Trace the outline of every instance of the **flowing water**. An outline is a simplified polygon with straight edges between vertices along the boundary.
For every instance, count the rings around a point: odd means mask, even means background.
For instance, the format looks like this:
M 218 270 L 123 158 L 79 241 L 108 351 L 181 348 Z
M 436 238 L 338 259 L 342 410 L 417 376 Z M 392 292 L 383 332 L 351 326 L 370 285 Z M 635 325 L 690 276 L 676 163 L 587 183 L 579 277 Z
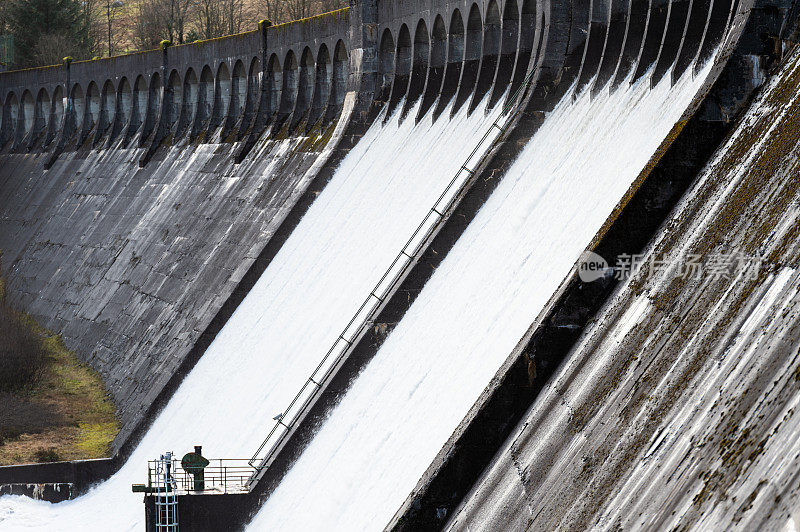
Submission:
M 387 523 L 414 485 L 698 91 L 709 69 L 684 77 L 672 88 L 666 80 L 650 91 L 647 76 L 631 87 L 591 99 L 588 94 L 565 98 L 548 117 L 371 362 L 367 365 L 250 525 L 251 530 L 347 530 L 380 529 Z M 249 458 L 271 426 L 273 417 L 287 405 L 498 114 L 477 112 L 467 117 L 465 107 L 451 120 L 398 121 L 397 113 L 385 126 L 378 121 L 343 161 L 335 175 L 226 325 L 166 406 L 121 471 L 76 500 L 53 505 L 19 497 L 0 497 L 0 529 L 95 530 L 142 530 L 144 517 L 141 495 L 131 493 L 130 484 L 146 481 L 146 462 L 169 449 L 181 454 L 200 442 L 207 457 Z

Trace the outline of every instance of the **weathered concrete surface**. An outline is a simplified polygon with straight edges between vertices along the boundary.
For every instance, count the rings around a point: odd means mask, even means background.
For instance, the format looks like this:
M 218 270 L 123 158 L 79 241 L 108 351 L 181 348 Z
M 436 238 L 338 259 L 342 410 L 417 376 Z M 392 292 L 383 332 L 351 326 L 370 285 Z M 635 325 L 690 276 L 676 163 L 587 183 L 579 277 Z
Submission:
M 673 214 L 647 252 L 646 261 L 661 260 L 672 266 L 652 273 L 645 267 L 618 291 L 556 373 L 450 521 L 450 529 L 486 530 L 618 528 L 675 529 L 795 529 L 797 525 L 800 420 L 795 416 L 800 394 L 798 342 L 800 338 L 800 224 L 800 53 L 795 53 L 775 82 L 766 91 Z M 714 275 L 715 257 L 741 252 L 753 264 L 763 259 L 758 275 L 749 275 L 734 262 L 724 275 Z M 678 269 L 693 254 L 700 255 L 701 275 L 689 278 Z
M 39 500 L 46 500 L 53 503 L 61 502 L 73 498 L 75 491 L 74 485 L 67 483 L 46 483 L 44 484 L 0 484 L 0 496 L 5 495 L 22 495 Z
M 205 144 L 164 149 L 146 168 L 137 168 L 141 149 L 82 150 L 64 154 L 48 172 L 43 169 L 44 155 L 6 154 L 0 165 L 0 246 L 10 303 L 32 314 L 43 326 L 62 333 L 67 346 L 100 371 L 118 406 L 123 428 L 114 443 L 117 451 L 241 280 L 286 215 L 314 177 L 324 144 L 297 137 L 280 141 L 262 141 L 242 164 L 234 166 L 231 154 L 236 144 Z

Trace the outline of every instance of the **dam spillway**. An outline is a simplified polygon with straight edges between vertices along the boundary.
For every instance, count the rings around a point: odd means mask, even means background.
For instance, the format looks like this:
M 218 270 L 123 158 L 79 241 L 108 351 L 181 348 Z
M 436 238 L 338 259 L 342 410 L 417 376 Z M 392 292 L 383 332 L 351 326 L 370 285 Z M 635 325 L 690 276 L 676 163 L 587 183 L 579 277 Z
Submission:
M 603 93 L 593 100 L 587 91 L 574 102 L 566 100 L 557 106 L 508 171 L 504 179 L 370 363 L 339 402 L 303 454 L 250 525 L 250 530 L 283 529 L 376 529 L 385 525 L 506 357 L 629 186 L 656 147 L 673 126 L 702 83 L 702 76 L 685 80 L 671 89 L 668 82 L 649 91 L 649 79 L 613 95 Z M 620 142 L 633 147 L 612 158 L 598 157 Z M 324 493 L 337 492 L 330 505 L 316 505 Z
M 706 10 L 676 8 L 650 13 L 634 2 L 621 6 L 596 5 L 568 19 L 560 6 L 507 2 L 503 7 L 493 2 L 430 11 L 423 17 L 390 3 L 358 7 L 346 22 L 359 30 L 337 40 L 334 29 L 313 47 L 302 46 L 270 54 L 269 28 L 247 36 L 262 59 L 245 68 L 236 45 L 227 45 L 233 76 L 224 62 L 178 74 L 169 65 L 192 63 L 191 47 L 158 50 L 148 89 L 129 101 L 125 82 L 105 84 L 102 98 L 93 79 L 83 104 L 75 85 L 61 116 L 47 122 L 27 91 L 19 104 L 12 82 L 4 85 L 3 156 L 16 165 L 63 170 L 65 189 L 75 169 L 124 162 L 137 174 L 164 180 L 152 168 L 182 169 L 186 180 L 201 179 L 210 162 L 225 172 L 245 171 L 238 181 L 262 193 L 262 181 L 279 211 L 265 209 L 258 220 L 236 211 L 246 232 L 242 244 L 216 250 L 212 233 L 205 244 L 239 272 L 210 280 L 220 295 L 210 305 L 184 282 L 188 305 L 176 300 L 164 315 L 193 333 L 169 338 L 180 354 L 166 363 L 162 377 L 148 377 L 155 363 L 140 361 L 142 346 L 129 347 L 132 356 L 122 364 L 140 369 L 141 382 L 121 382 L 116 391 L 130 404 L 128 434 L 141 422 L 150 427 L 119 473 L 78 500 L 51 508 L 28 502 L 3 500 L 6 510 L 32 526 L 96 522 L 100 530 L 110 521 L 123 528 L 141 523 L 141 505 L 130 503 L 129 484 L 140 479 L 142 464 L 161 453 L 165 444 L 186 449 L 198 440 L 215 456 L 247 457 L 258 444 L 273 417 L 293 395 L 338 331 L 442 188 L 518 88 L 526 89 L 522 115 L 511 126 L 531 132 L 515 140 L 514 163 L 491 173 L 500 183 L 461 237 L 374 356 L 316 422 L 320 427 L 251 525 L 308 526 L 382 526 L 391 517 L 528 326 L 661 145 L 717 77 L 746 22 L 744 7 L 721 3 Z M 266 245 L 254 237 L 279 231 L 284 217 L 310 190 L 316 197 L 268 260 L 248 291 L 158 416 L 148 421 L 142 403 L 165 390 L 172 373 Z M 296 498 L 312 489 L 303 485 L 321 470 L 329 481 L 354 487 L 342 500 L 314 511 L 301 510 Z M 373 458 L 388 466 L 402 462 L 407 479 L 380 484 L 381 467 L 367 467 L 356 459 L 369 439 L 376 437 Z M 161 218 L 186 193 L 165 186 L 157 197 L 153 218 Z M 432 416 L 425 405 L 450 383 L 459 391 Z M 164 251 L 131 247 L 109 270 Z M 123 232 L 134 220 L 145 234 L 150 228 L 141 208 L 114 221 Z M 482 168 L 490 168 L 509 138 L 504 136 L 496 146 L 481 146 Z M 203 252 L 195 229 L 174 244 L 188 246 L 178 257 Z M 50 240 L 55 224 L 44 222 L 31 235 L 32 246 Z M 619 142 L 631 147 L 627 157 L 603 158 L 594 149 L 608 149 Z M 113 516 L 89 517 L 103 500 L 119 500 Z M 486 309 L 485 322 L 454 319 L 474 308 Z M 40 192 L 33 183 L 7 188 L 18 198 Z M 227 182 L 203 192 L 232 202 Z M 376 500 L 372 513 L 346 508 L 365 504 L 363 488 Z M 483 253 L 502 258 L 505 246 L 517 249 L 504 264 L 484 260 Z M 104 304 L 109 315 L 126 306 L 126 295 Z M 190 420 L 199 403 L 209 411 L 204 420 Z M 378 476 L 359 487 L 353 479 L 365 479 L 361 466 Z M 145 116 L 124 103 L 148 101 Z M 631 21 L 638 12 L 647 13 L 645 30 Z M 100 346 L 123 337 L 100 332 Z M 476 294 L 455 279 L 487 287 Z M 377 422 L 390 412 L 406 423 Z M 422 441 L 399 445 L 420 432 L 430 436 Z M 65 65 L 69 77 L 90 66 Z M 14 262 L 21 266 L 30 254 L 23 247 Z M 28 286 L 30 304 L 42 287 Z M 191 316 L 192 305 L 203 310 L 205 319 Z M 50 299 L 34 315 L 47 317 Z M 19 246 L 19 232 L 4 246 Z M 309 186 L 327 172 L 323 186 Z M 133 197 L 123 188 L 116 201 Z M 109 279 L 125 286 L 124 274 Z M 316 134 L 321 143 L 305 150 Z M 601 127 L 616 122 L 621 131 Z M 257 195 L 243 201 L 258 204 Z

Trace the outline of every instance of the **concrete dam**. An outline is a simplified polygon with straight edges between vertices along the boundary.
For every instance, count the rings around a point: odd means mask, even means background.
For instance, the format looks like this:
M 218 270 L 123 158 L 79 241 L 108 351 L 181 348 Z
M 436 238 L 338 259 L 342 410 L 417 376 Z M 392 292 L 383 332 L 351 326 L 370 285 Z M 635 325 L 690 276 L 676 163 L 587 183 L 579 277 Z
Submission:
M 674 0 L 415 2 L 355 0 L 344 10 L 237 35 L 117 57 L 0 73 L 0 249 L 8 300 L 54 332 L 104 378 L 122 422 L 109 459 L 0 467 L 0 530 L 176 530 L 357 530 L 663 528 L 780 528 L 796 518 L 795 368 L 796 140 L 798 4 L 788 0 Z M 578 275 L 587 250 L 607 259 L 626 254 L 679 257 L 736 248 L 769 262 L 749 285 L 721 275 L 688 283 L 674 271 L 618 279 L 612 264 L 593 280 Z M 201 491 L 173 483 L 158 456 L 199 446 L 213 459 Z M 152 474 L 169 480 L 142 487 L 145 495 L 130 493 Z M 189 476 L 176 461 L 172 474 Z

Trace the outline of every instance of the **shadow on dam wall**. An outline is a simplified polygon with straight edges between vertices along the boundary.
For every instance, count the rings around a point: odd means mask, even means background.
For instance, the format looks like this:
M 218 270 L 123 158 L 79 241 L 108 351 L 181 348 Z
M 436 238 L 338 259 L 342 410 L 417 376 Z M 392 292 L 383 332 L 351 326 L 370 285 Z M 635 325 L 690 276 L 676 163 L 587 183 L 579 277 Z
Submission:
M 643 0 L 600 2 L 479 1 L 446 3 L 362 2 L 332 14 L 219 39 L 124 56 L 0 74 L 0 225 L 0 245 L 10 301 L 26 309 L 44 325 L 63 334 L 67 345 L 102 373 L 119 409 L 123 427 L 114 444 L 117 466 L 246 294 L 335 170 L 335 166 L 385 108 L 416 120 L 431 112 L 438 118 L 452 101 L 453 112 L 465 105 L 474 110 L 485 96 L 497 106 L 528 81 L 522 111 L 476 175 L 462 205 L 440 234 L 439 258 L 425 257 L 400 289 L 406 304 L 390 303 L 380 321 L 395 324 L 445 251 L 453 244 L 547 111 L 577 82 L 594 90 L 644 75 L 650 69 L 677 77 L 697 58 L 708 59 L 733 24 L 734 7 L 745 13 L 750 5 L 723 0 L 671 10 Z M 366 340 L 362 352 L 338 379 L 341 387 L 381 342 Z M 415 102 L 422 100 L 417 116 L 407 116 Z

